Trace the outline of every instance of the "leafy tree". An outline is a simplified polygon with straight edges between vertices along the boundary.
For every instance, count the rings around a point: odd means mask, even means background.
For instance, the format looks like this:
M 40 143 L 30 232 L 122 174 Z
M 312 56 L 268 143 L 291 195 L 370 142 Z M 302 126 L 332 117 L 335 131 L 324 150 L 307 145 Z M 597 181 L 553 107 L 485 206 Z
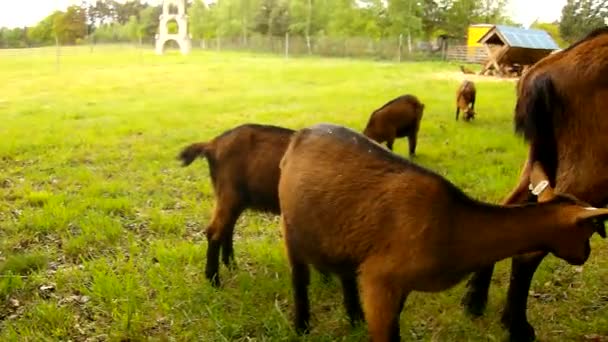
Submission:
M 56 11 L 42 20 L 35 26 L 29 29 L 27 33 L 29 41 L 36 45 L 49 45 L 55 43 L 55 34 L 53 28 L 54 21 L 57 16 L 61 16 L 64 14 L 62 12 Z
M 254 31 L 270 36 L 272 35 L 277 36 L 283 36 L 288 31 L 290 19 L 288 12 L 288 6 L 286 2 L 278 0 L 263 0 L 254 19 Z
M 608 0 L 568 0 L 562 11 L 562 16 L 559 27 L 560 34 L 566 41 L 571 43 L 583 37 L 589 32 L 598 27 L 606 25 L 605 18 L 608 17 Z
M 114 1 L 107 1 L 97 0 L 87 8 L 88 21 L 90 25 L 97 27 L 103 26 L 105 23 L 109 23 L 115 20 L 115 16 L 114 5 Z
M 2 27 L 4 28 L 0 28 L 0 47 L 9 48 L 22 48 L 27 47 L 27 28 L 15 28 L 11 29 Z
M 142 37 L 149 39 L 154 37 L 157 32 L 159 24 L 159 18 L 162 11 L 162 7 L 160 6 L 148 6 L 143 9 L 139 13 L 139 22 L 141 26 L 142 33 Z
M 566 47 L 568 44 L 564 41 L 559 32 L 559 22 L 549 23 L 534 22 L 530 27 L 546 31 L 554 40 L 561 48 Z
M 87 33 L 86 17 L 86 13 L 84 9 L 78 6 L 71 6 L 67 8 L 66 13 L 60 12 L 61 14 L 55 13 L 53 20 L 53 30 L 59 40 L 60 43 L 65 44 L 73 44 L 77 42 L 77 40 L 85 37 Z

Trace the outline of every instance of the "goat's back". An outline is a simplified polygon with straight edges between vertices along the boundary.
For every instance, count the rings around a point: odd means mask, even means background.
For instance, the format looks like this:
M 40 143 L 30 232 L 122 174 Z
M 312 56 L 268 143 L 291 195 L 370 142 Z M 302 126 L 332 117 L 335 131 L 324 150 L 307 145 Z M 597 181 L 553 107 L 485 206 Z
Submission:
M 466 80 L 462 82 L 457 91 L 457 99 L 459 100 L 461 99 L 467 102 L 469 102 L 474 98 L 476 93 L 476 89 L 474 84 L 472 81 Z
M 233 191 L 235 196 L 242 197 L 249 206 L 255 209 L 279 213 L 278 196 L 277 188 L 280 174 L 279 163 L 289 143 L 290 138 L 294 131 L 289 129 L 269 125 L 246 124 L 235 127 L 212 140 L 212 152 L 208 157 L 211 177 L 216 193 L 223 191 Z
M 368 256 L 394 247 L 403 242 L 419 242 L 418 248 L 433 240 L 433 229 L 428 229 L 430 224 L 440 224 L 441 218 L 435 214 L 447 207 L 452 200 L 453 185 L 435 174 L 417 166 L 385 149 L 364 136 L 344 127 L 329 125 L 318 125 L 299 131 L 294 135 L 281 163 L 281 178 L 279 184 L 279 195 L 288 244 L 292 253 L 301 253 L 301 257 L 320 267 L 338 268 L 345 265 L 355 266 Z
M 416 130 L 423 115 L 424 105 L 414 95 L 404 95 L 389 101 L 380 108 L 374 111 L 370 117 L 364 131 L 364 135 L 374 138 L 385 135 L 388 130 L 395 129 L 399 136 L 407 135 L 411 131 Z

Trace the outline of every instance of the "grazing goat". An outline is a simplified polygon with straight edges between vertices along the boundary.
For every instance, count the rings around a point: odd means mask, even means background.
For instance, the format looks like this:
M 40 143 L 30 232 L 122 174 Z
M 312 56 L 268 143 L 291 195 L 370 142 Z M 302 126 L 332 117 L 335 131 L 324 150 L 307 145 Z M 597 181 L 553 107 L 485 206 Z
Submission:
M 228 266 L 234 261 L 233 244 L 233 236 L 235 223 L 243 211 L 248 208 L 259 211 L 280 214 L 277 189 L 280 172 L 279 163 L 294 131 L 286 128 L 267 125 L 244 124 L 227 131 L 207 143 L 198 143 L 192 144 L 182 150 L 179 156 L 185 166 L 189 165 L 199 156 L 207 159 L 216 199 L 213 217 L 206 230 L 206 236 L 208 241 L 207 260 L 205 274 L 214 286 L 219 286 L 220 282 L 218 271 L 220 247 L 224 264 Z
M 372 342 L 399 341 L 399 314 L 409 293 L 413 291 L 438 292 L 452 287 L 469 274 L 483 266 L 520 253 L 544 249 L 573 264 L 583 264 L 590 254 L 589 238 L 595 232 L 605 235 L 604 227 L 597 222 L 608 217 L 608 209 L 587 208 L 585 204 L 567 195 L 556 196 L 546 203 L 509 207 L 483 203 L 470 198 L 454 185 L 439 175 L 416 165 L 390 152 L 358 133 L 343 127 L 323 124 L 295 132 L 280 164 L 279 198 L 282 211 L 281 218 L 287 254 L 291 267 L 295 306 L 295 327 L 298 332 L 307 332 L 309 320 L 309 303 L 307 289 L 309 282 L 309 265 L 338 275 L 342 281 L 345 307 L 352 322 L 361 318 L 357 281 L 361 289 L 363 309 Z
M 469 69 L 462 65 L 460 66 L 460 70 L 461 70 L 463 74 L 475 74 L 475 72 Z
M 372 113 L 363 134 L 380 144 L 386 142 L 388 148 L 392 151 L 395 138 L 398 138 L 407 136 L 409 141 L 409 155 L 414 157 L 417 143 L 417 136 L 420 126 L 420 122 L 423 115 L 424 105 L 414 95 L 404 95 L 390 101 Z
M 474 110 L 476 95 L 476 89 L 474 84 L 472 81 L 464 80 L 458 89 L 456 99 L 457 108 L 456 109 L 456 121 L 459 117 L 460 110 L 462 110 L 464 114 L 464 120 L 467 121 L 474 119 L 475 114 Z
M 522 169 L 519 183 L 502 203 L 509 204 L 528 202 L 529 195 L 528 186 L 532 165 L 537 162 L 546 170 L 550 184 L 558 193 L 568 193 L 595 206 L 602 207 L 608 203 L 608 175 L 605 171 L 608 166 L 608 121 L 606 114 L 608 101 L 608 26 L 594 31 L 577 43 L 562 51 L 549 55 L 527 70 L 518 83 L 518 96 L 514 118 L 516 131 L 522 134 L 530 145 L 527 159 Z M 531 341 L 535 339 L 535 333 L 526 316 L 527 298 L 534 273 L 547 252 L 538 252 L 513 258 L 510 282 L 505 309 L 502 316 L 502 322 L 508 330 L 512 341 Z M 486 307 L 488 292 L 493 271 L 493 264 L 475 274 L 468 283 L 468 290 L 463 300 L 467 311 L 474 315 L 481 315 Z

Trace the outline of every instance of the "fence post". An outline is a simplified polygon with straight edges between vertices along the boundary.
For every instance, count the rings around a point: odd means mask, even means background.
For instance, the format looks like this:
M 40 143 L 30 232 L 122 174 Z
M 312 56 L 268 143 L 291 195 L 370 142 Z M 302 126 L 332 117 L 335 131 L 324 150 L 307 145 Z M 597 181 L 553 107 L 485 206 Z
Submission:
M 399 37 L 398 54 L 398 62 L 401 63 L 402 61 L 402 48 L 403 34 L 400 34 Z
M 411 56 L 412 53 L 411 38 L 411 33 L 408 29 L 408 52 Z
M 57 34 L 55 34 L 56 48 L 56 70 L 59 71 L 60 67 L 60 47 L 59 40 Z
M 289 32 L 286 32 L 285 37 L 285 58 L 288 59 L 289 57 Z

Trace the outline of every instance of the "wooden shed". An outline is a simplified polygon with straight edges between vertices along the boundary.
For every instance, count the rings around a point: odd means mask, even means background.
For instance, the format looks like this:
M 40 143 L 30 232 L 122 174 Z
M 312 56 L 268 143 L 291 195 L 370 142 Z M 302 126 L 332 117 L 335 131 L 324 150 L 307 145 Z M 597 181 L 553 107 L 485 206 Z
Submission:
M 488 55 L 488 59 L 479 73 L 483 75 L 518 76 L 527 68 L 559 48 L 555 42 L 546 31 L 535 29 L 526 29 L 501 25 L 496 25 L 485 34 L 477 42 L 483 44 Z

